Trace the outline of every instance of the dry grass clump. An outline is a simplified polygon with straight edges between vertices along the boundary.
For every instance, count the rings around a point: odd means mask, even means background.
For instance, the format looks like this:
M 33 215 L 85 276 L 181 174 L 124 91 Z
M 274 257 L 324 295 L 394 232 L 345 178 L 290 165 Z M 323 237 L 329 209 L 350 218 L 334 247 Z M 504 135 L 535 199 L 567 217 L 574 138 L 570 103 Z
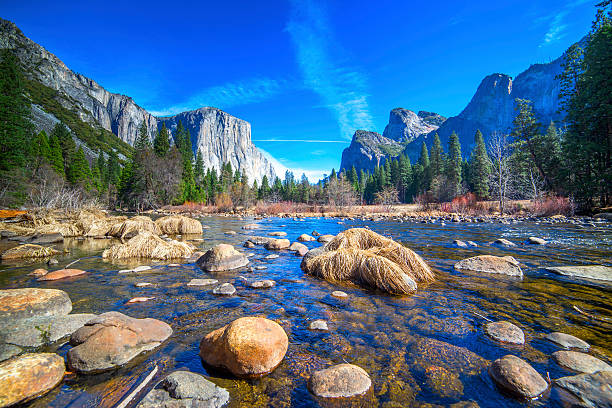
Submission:
M 81 230 L 83 235 L 87 237 L 104 237 L 114 225 L 124 221 L 128 218 L 124 216 L 109 216 L 104 212 L 98 209 L 85 209 L 78 212 L 76 219 L 76 224 Z
M 159 218 L 155 221 L 162 233 L 170 235 L 183 234 L 202 234 L 203 230 L 201 222 L 195 219 L 180 215 L 170 215 Z
M 128 234 L 135 232 L 137 233 L 146 232 L 150 232 L 157 235 L 161 234 L 161 231 L 158 225 L 153 222 L 152 219 L 146 216 L 136 216 L 117 223 L 110 227 L 106 235 L 123 238 Z
M 61 222 L 63 223 L 56 223 L 43 225 L 36 227 L 36 233 L 43 234 L 59 233 L 64 237 L 72 237 L 81 236 L 82 232 L 76 224 Z
M 347 230 L 339 234 L 325 246 L 321 254 L 305 258 L 301 267 L 308 273 L 330 281 L 336 281 L 351 280 L 359 283 L 363 283 L 393 294 L 406 294 L 415 292 L 417 288 L 417 283 L 430 282 L 434 280 L 434 275 L 432 270 L 418 254 L 398 243 L 364 228 L 357 228 Z
M 164 260 L 189 257 L 197 249 L 189 243 L 172 240 L 166 241 L 148 231 L 143 231 L 123 244 L 117 244 L 104 251 L 102 255 L 103 258 L 112 259 L 141 258 L 148 258 Z
M 41 258 L 48 257 L 61 253 L 53 248 L 45 247 L 33 244 L 25 244 L 10 249 L 2 253 L 1 259 L 6 260 L 18 259 L 33 258 Z

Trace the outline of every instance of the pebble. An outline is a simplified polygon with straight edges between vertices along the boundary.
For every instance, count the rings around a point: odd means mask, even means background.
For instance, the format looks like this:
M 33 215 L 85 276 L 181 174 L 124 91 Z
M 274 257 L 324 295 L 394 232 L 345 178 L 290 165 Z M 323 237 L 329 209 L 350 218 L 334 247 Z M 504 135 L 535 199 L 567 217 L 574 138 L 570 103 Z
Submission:
M 328 325 L 326 321 L 324 320 L 319 319 L 311 322 L 309 326 L 309 329 L 314 330 L 328 331 Z
M 153 284 L 149 282 L 140 282 L 135 284 L 136 287 L 145 287 L 150 286 Z
M 332 296 L 340 298 L 344 298 L 348 297 L 348 294 L 342 291 L 333 291 L 331 294 Z
M 154 299 L 154 297 L 135 297 L 131 299 L 125 304 L 129 304 L 146 302 L 150 300 Z
M 236 293 L 236 288 L 230 283 L 223 283 L 213 289 L 213 294 L 220 295 L 224 295 L 228 296 L 232 295 Z

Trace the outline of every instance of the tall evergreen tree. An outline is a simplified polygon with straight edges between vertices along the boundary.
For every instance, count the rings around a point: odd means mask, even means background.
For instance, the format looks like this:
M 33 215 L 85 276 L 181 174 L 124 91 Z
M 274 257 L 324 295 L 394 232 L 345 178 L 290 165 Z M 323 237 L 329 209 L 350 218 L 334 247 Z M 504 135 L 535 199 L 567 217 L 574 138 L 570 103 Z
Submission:
M 168 130 L 166 126 L 164 121 L 160 130 L 156 134 L 153 145 L 155 153 L 159 157 L 165 157 L 170 149 L 169 134 Z
M 462 163 L 461 148 L 458 136 L 454 131 L 449 138 L 449 154 L 447 162 L 446 175 L 449 185 L 451 196 L 451 198 L 459 194 L 462 180 L 461 176 L 462 172 Z
M 72 162 L 67 175 L 68 181 L 74 184 L 82 184 L 88 187 L 91 176 L 90 171 L 89 163 L 86 158 L 82 146 L 80 146 L 77 151 L 74 155 Z
M 445 165 L 445 161 L 443 149 L 440 139 L 438 134 L 436 132 L 434 139 L 431 149 L 430 160 L 430 166 L 431 170 L 430 172 L 432 180 L 439 177 L 444 173 Z
M 50 138 L 49 144 L 50 148 L 50 157 L 49 162 L 51 166 L 57 173 L 63 177 L 65 176 L 64 160 L 63 159 L 61 146 L 58 137 L 53 133 Z
M 469 178 L 472 191 L 480 198 L 484 199 L 488 198 L 489 188 L 489 180 L 491 172 L 491 162 L 488 156 L 483 136 L 479 129 L 476 131 L 475 138 L 475 146 L 471 153 L 469 165 Z
M 51 133 L 51 135 L 57 137 L 60 145 L 63 159 L 63 166 L 66 173 L 67 174 L 75 153 L 76 153 L 76 144 L 68 128 L 61 122 L 56 124 Z

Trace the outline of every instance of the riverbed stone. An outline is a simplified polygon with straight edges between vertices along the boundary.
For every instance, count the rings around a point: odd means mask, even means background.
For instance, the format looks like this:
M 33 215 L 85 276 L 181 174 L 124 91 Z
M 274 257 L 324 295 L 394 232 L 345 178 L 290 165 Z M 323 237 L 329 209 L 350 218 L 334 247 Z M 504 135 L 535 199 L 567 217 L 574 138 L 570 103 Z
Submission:
M 309 250 L 307 246 L 299 242 L 293 242 L 289 248 L 290 251 L 294 251 L 300 256 L 304 256 Z
M 259 229 L 260 227 L 260 225 L 255 223 L 249 223 L 251 224 L 246 224 L 242 226 L 242 229 L 247 230 L 252 230 Z
M 301 234 L 297 239 L 298 241 L 305 242 L 315 241 L 316 239 L 313 237 L 307 234 Z
M 468 244 L 465 242 L 461 240 L 454 240 L 453 243 L 456 246 L 462 248 L 468 248 Z
M 582 351 L 588 351 L 590 347 L 588 343 L 574 336 L 565 333 L 557 332 L 553 332 L 545 336 L 546 339 L 562 347 L 570 349 L 572 348 L 581 350 Z
M 67 356 L 68 367 L 73 371 L 86 374 L 94 373 L 112 369 L 125 364 L 141 353 L 152 350 L 157 347 L 172 334 L 172 329 L 168 324 L 153 318 L 136 319 L 118 312 L 112 311 L 100 315 L 92 319 L 74 333 L 70 339 L 70 343 L 73 347 L 68 351 Z
M 247 240 L 255 245 L 264 245 L 268 242 L 274 239 L 274 238 L 269 237 L 257 236 L 253 236 L 248 238 L 249 239 Z
M 497 322 L 492 322 L 485 324 L 484 329 L 485 333 L 492 338 L 497 341 L 508 343 L 521 345 L 525 343 L 525 339 L 523 331 L 515 325 L 507 321 L 501 321 Z
M 324 320 L 319 319 L 312 321 L 309 326 L 309 329 L 312 330 L 328 331 L 329 330 L 327 322 Z
M 494 241 L 494 244 L 502 245 L 505 246 L 512 247 L 516 246 L 516 244 L 504 238 L 499 238 Z
M 193 279 L 186 285 L 189 286 L 207 286 L 215 284 L 219 282 L 217 279 L 208 278 L 210 279 Z
M 65 372 L 65 367 L 64 360 L 61 356 L 51 353 L 27 353 L 0 363 L 0 407 L 6 407 L 25 402 L 45 394 L 58 385 L 63 379 Z
M 369 390 L 372 384 L 371 380 L 367 372 L 360 367 L 352 364 L 339 364 L 331 367 L 313 372 L 308 381 L 308 389 L 315 395 L 319 397 L 330 398 L 345 398 L 363 394 Z
M 229 324 L 211 332 L 204 337 L 200 344 L 200 356 L 204 362 L 212 366 L 224 368 L 238 377 L 258 377 L 270 373 L 280 364 L 284 357 L 288 347 L 288 338 L 282 327 L 275 322 L 264 318 L 256 317 L 243 317 L 233 321 Z
M 195 262 L 203 269 L 208 272 L 230 270 L 239 268 L 247 265 L 249 262 L 248 258 L 243 254 L 236 250 L 232 245 L 226 244 L 218 244 L 209 250 Z
M 257 289 L 268 288 L 275 286 L 275 281 L 273 280 L 256 280 L 258 281 L 249 282 L 248 285 L 251 288 Z
M 279 258 L 279 255 L 277 254 L 270 254 L 266 256 L 265 255 L 264 259 L 269 260 L 275 259 Z
M 507 355 L 499 359 L 495 360 L 489 368 L 489 373 L 491 377 L 497 385 L 514 395 L 523 398 L 534 398 L 540 395 L 548 388 L 548 384 L 540 374 L 530 365 L 525 361 L 518 357 L 513 355 Z
M 338 298 L 344 298 L 348 297 L 348 294 L 342 291 L 337 290 L 332 292 L 331 295 Z
M 461 271 L 481 272 L 493 274 L 501 274 L 518 277 L 522 277 L 523 273 L 518 261 L 511 256 L 500 257 L 491 255 L 480 255 L 474 257 L 468 258 L 455 263 L 454 268 Z
M 277 250 L 288 249 L 290 245 L 290 241 L 287 239 L 273 239 L 269 241 L 264 245 L 266 249 L 271 250 Z
M 612 267 L 600 265 L 578 265 L 574 266 L 560 266 L 546 267 L 545 269 L 560 275 L 571 277 L 582 278 L 612 282 Z
M 61 269 L 54 271 L 50 272 L 37 279 L 40 281 L 51 281 L 63 279 L 82 275 L 87 272 L 79 269 Z
M 271 232 L 267 235 L 271 236 L 278 237 L 283 237 L 287 235 L 287 233 L 283 231 L 276 231 L 275 232 Z
M 36 234 L 28 238 L 28 243 L 33 244 L 46 244 L 59 243 L 64 241 L 64 236 L 60 233 L 39 233 L 41 234 Z
M 600 371 L 612 371 L 612 367 L 603 361 L 595 357 L 588 354 L 575 351 L 561 350 L 553 353 L 552 356 L 557 363 L 564 368 L 583 373 L 587 373 L 591 374 Z
M 249 241 L 244 241 L 246 242 L 242 245 L 246 248 L 250 248 L 249 249 L 255 248 L 255 244 L 253 242 Z
M 67 315 L 72 309 L 72 304 L 67 293 L 61 290 L 53 289 L 25 288 L 13 289 L 0 290 L 0 325 L 18 319 L 23 319 L 35 317 Z
M 425 368 L 432 366 L 440 366 L 452 371 L 457 371 L 463 374 L 474 375 L 480 373 L 483 368 L 487 367 L 489 362 L 477 354 L 464 347 L 457 346 L 438 340 L 430 338 L 421 338 L 412 346 L 411 353 L 415 358 L 415 363 Z
M 32 272 L 28 274 L 28 275 L 36 277 L 41 277 L 45 275 L 50 272 L 46 269 L 42 268 L 37 268 Z
M 41 316 L 25 319 L 19 319 L 8 322 L 4 325 L 0 334 L 0 342 L 14 345 L 22 347 L 37 347 L 53 343 L 70 335 L 83 326 L 97 315 L 91 314 L 66 314 L 68 315 L 50 316 Z
M 426 384 L 430 388 L 443 398 L 460 398 L 463 394 L 464 388 L 458 374 L 443 367 L 437 366 L 430 366 L 425 370 Z
M 236 288 L 230 283 L 223 283 L 213 289 L 213 294 L 219 295 L 230 296 L 236 293 Z
M 546 245 L 547 243 L 547 241 L 541 238 L 535 237 L 528 237 L 527 242 L 528 244 L 539 245 Z
M 335 235 L 327 234 L 323 235 L 320 235 L 317 239 L 317 241 L 321 243 L 325 243 L 330 242 L 334 237 L 335 239 Z
M 155 389 L 149 392 L 137 406 L 137 408 L 155 408 L 159 407 L 174 408 L 216 408 L 221 407 L 229 402 L 230 397 L 227 390 L 216 385 L 201 375 L 187 371 L 175 371 L 159 382 Z
M 608 408 L 612 407 L 612 371 L 602 371 L 591 374 L 582 374 L 564 377 L 555 380 L 554 384 L 570 392 L 580 400 L 582 406 L 596 408 Z

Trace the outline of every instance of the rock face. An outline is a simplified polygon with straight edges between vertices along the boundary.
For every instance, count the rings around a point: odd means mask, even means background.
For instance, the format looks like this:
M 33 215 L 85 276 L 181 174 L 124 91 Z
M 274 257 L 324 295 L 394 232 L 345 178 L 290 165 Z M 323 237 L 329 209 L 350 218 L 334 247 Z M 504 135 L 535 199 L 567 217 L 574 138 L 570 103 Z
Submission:
M 499 359 L 495 360 L 489 369 L 489 374 L 500 387 L 519 397 L 526 398 L 533 398 L 538 396 L 548 388 L 548 384 L 538 372 L 526 362 L 520 358 L 513 355 L 507 355 Z
M 343 150 L 340 169 L 351 169 L 354 165 L 358 171 L 362 169 L 366 171 L 373 172 L 377 166 L 384 165 L 387 156 L 395 156 L 401 152 L 403 147 L 400 143 L 396 141 L 383 136 L 376 132 L 361 130 L 357 130 L 354 134 L 350 145 Z
M 76 331 L 71 337 L 70 342 L 74 347 L 68 351 L 67 358 L 68 365 L 72 371 L 86 374 L 99 372 L 115 368 L 128 362 L 143 352 L 151 350 L 158 346 L 172 334 L 172 330 L 169 325 L 158 320 L 149 318 L 143 319 L 136 319 L 117 312 L 107 312 L 91 320 L 87 324 Z
M 564 368 L 583 373 L 589 373 L 591 374 L 600 371 L 612 371 L 612 367 L 599 359 L 588 354 L 572 351 L 563 350 L 554 352 L 552 356 L 557 363 Z
M 216 385 L 202 376 L 198 374 L 186 371 L 177 371 L 172 373 L 160 382 L 156 388 L 148 393 L 145 397 L 137 406 L 137 408 L 154 408 L 158 407 L 187 408 L 217 408 L 226 404 L 229 400 L 229 394 L 227 390 Z
M 248 258 L 243 254 L 236 250 L 232 245 L 226 244 L 219 244 L 209 250 L 203 255 L 196 262 L 203 270 L 211 272 L 218 271 L 230 270 L 242 267 L 249 263 Z
M 350 364 L 339 364 L 323 370 L 315 371 L 311 376 L 308 382 L 308 388 L 316 396 L 329 398 L 348 397 L 364 394 L 371 386 L 371 381 L 367 372 L 360 367 Z
M 174 133 L 179 121 L 189 130 L 191 137 L 194 152 L 201 151 L 205 168 L 213 168 L 220 169 L 223 164 L 229 162 L 233 168 L 246 173 L 251 181 L 256 178 L 259 182 L 265 174 L 269 180 L 274 180 L 275 174 L 272 164 L 251 142 L 251 124 L 235 117 L 219 109 L 211 107 L 205 107 L 192 111 L 186 112 L 167 118 L 158 118 L 159 126 L 163 123 Z
M 0 364 L 0 407 L 6 407 L 31 400 L 48 392 L 61 382 L 65 373 L 65 366 L 63 358 L 56 354 L 48 353 L 30 353 L 8 360 Z
M 227 325 L 211 332 L 204 337 L 200 344 L 200 357 L 208 364 L 215 367 L 221 367 L 240 377 L 257 377 L 267 374 L 276 368 L 283 359 L 288 347 L 288 338 L 282 327 L 273 321 L 264 318 L 252 317 L 242 317 Z
M 421 111 L 417 114 L 410 110 L 399 108 L 395 108 L 390 113 L 388 125 L 384 128 L 383 136 L 392 140 L 403 143 L 408 143 L 420 136 L 436 130 L 446 119 L 438 114 Z
M 478 256 L 462 260 L 458 262 L 453 267 L 458 270 L 464 270 L 474 272 L 481 272 L 493 274 L 502 274 L 510 276 L 522 277 L 523 273 L 517 260 L 510 256 L 501 257 L 489 255 L 481 255 Z
M 554 381 L 556 385 L 574 394 L 581 402 L 583 406 L 589 407 L 608 408 L 612 407 L 612 371 L 603 371 L 592 374 L 582 374 L 574 376 L 563 377 Z

